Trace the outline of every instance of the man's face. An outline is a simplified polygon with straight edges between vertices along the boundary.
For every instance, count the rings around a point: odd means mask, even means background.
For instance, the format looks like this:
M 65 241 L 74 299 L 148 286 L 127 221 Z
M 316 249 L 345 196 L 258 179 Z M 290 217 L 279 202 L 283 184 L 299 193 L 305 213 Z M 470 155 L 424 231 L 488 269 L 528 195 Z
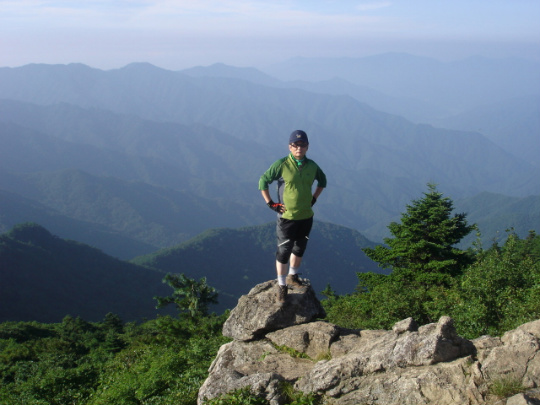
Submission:
M 299 160 L 303 159 L 309 147 L 309 144 L 304 142 L 295 142 L 290 144 L 289 145 L 289 149 L 295 158 Z

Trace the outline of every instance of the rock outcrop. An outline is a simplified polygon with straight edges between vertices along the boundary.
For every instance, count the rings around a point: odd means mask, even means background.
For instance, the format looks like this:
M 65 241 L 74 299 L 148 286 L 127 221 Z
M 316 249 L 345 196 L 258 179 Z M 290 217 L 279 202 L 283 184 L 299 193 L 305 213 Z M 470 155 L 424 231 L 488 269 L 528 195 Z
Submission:
M 249 386 L 253 392 L 267 398 L 272 405 L 283 405 L 282 382 L 292 383 L 297 390 L 324 395 L 335 405 L 372 404 L 398 405 L 411 404 L 463 405 L 490 404 L 511 405 L 540 403 L 540 320 L 525 324 L 499 338 L 486 336 L 470 341 L 457 335 L 451 317 L 441 317 L 438 322 L 418 327 L 414 320 L 409 318 L 395 324 L 392 330 L 349 330 L 319 320 L 325 313 L 308 283 L 304 288 L 291 289 L 287 302 L 281 306 L 276 299 L 276 286 L 273 280 L 257 286 L 241 299 L 222 329 L 224 334 L 234 340 L 222 346 L 209 370 L 209 375 L 199 392 L 199 404 L 230 391 Z M 504 381 L 516 384 L 522 392 L 507 399 L 501 399 L 491 394 L 490 385 Z
M 305 286 L 300 288 L 290 288 L 286 304 L 282 304 L 277 301 L 275 281 L 269 281 L 255 286 L 248 294 L 241 297 L 237 305 L 232 311 L 223 328 L 223 335 L 237 340 L 248 341 L 263 336 L 268 332 L 308 322 L 319 317 L 324 317 L 325 313 L 313 290 L 307 281 Z

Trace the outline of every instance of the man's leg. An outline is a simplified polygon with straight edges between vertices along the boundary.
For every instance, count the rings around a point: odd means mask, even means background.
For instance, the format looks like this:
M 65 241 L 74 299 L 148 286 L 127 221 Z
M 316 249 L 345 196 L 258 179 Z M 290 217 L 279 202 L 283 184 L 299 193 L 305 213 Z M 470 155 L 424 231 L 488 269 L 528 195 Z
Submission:
M 286 302 L 287 297 L 288 293 L 288 288 L 286 282 L 288 263 L 282 263 L 276 260 L 276 268 L 278 284 L 278 292 L 277 296 L 278 300 L 282 304 Z
M 302 257 L 300 256 L 298 256 L 293 253 L 292 252 L 290 259 L 289 275 L 290 274 L 295 274 L 299 271 L 297 271 L 300 266 L 302 261 Z
M 302 258 L 307 246 L 313 222 L 313 218 L 309 218 L 309 219 L 297 221 L 296 224 L 294 243 L 290 257 L 290 265 L 286 283 L 298 287 L 302 287 L 303 285 L 298 275 L 299 268 L 302 262 Z
M 288 274 L 286 278 L 286 283 L 294 286 L 299 287 L 303 286 L 300 280 L 298 275 L 298 271 L 302 261 L 302 257 L 296 255 L 292 252 L 290 259 L 290 265 L 288 270 Z
M 288 263 L 284 264 L 276 260 L 276 268 L 278 283 L 280 285 L 286 285 L 286 284 L 285 280 L 288 273 L 288 269 L 289 265 Z
M 277 240 L 276 261 L 276 269 L 279 285 L 286 285 L 285 281 L 288 271 L 291 254 L 294 244 L 294 239 L 293 241 L 295 222 L 281 218 L 277 220 L 276 229 Z

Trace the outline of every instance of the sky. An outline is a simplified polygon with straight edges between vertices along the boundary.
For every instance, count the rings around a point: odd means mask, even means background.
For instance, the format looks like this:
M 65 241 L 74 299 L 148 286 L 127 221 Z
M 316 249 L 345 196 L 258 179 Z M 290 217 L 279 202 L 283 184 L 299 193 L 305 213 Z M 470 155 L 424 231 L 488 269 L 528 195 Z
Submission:
M 166 69 L 176 70 L 219 63 L 242 67 L 265 67 L 295 57 L 341 57 L 354 58 L 389 52 L 403 52 L 449 61 L 478 55 L 488 57 L 521 57 L 540 61 L 540 0 L 277 0 L 269 1 L 241 0 L 0 0 L 0 67 L 15 67 L 33 63 L 59 64 L 80 63 L 104 70 L 119 68 L 133 62 L 148 62 Z

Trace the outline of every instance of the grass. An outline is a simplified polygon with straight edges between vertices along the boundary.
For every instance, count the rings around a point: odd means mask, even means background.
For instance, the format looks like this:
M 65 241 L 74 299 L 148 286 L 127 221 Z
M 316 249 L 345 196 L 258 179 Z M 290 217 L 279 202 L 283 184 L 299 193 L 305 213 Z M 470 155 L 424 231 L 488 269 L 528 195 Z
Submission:
M 489 385 L 489 393 L 500 398 L 506 398 L 512 396 L 525 390 L 525 388 L 522 384 L 520 379 L 513 375 L 509 375 L 503 376 L 493 380 Z

